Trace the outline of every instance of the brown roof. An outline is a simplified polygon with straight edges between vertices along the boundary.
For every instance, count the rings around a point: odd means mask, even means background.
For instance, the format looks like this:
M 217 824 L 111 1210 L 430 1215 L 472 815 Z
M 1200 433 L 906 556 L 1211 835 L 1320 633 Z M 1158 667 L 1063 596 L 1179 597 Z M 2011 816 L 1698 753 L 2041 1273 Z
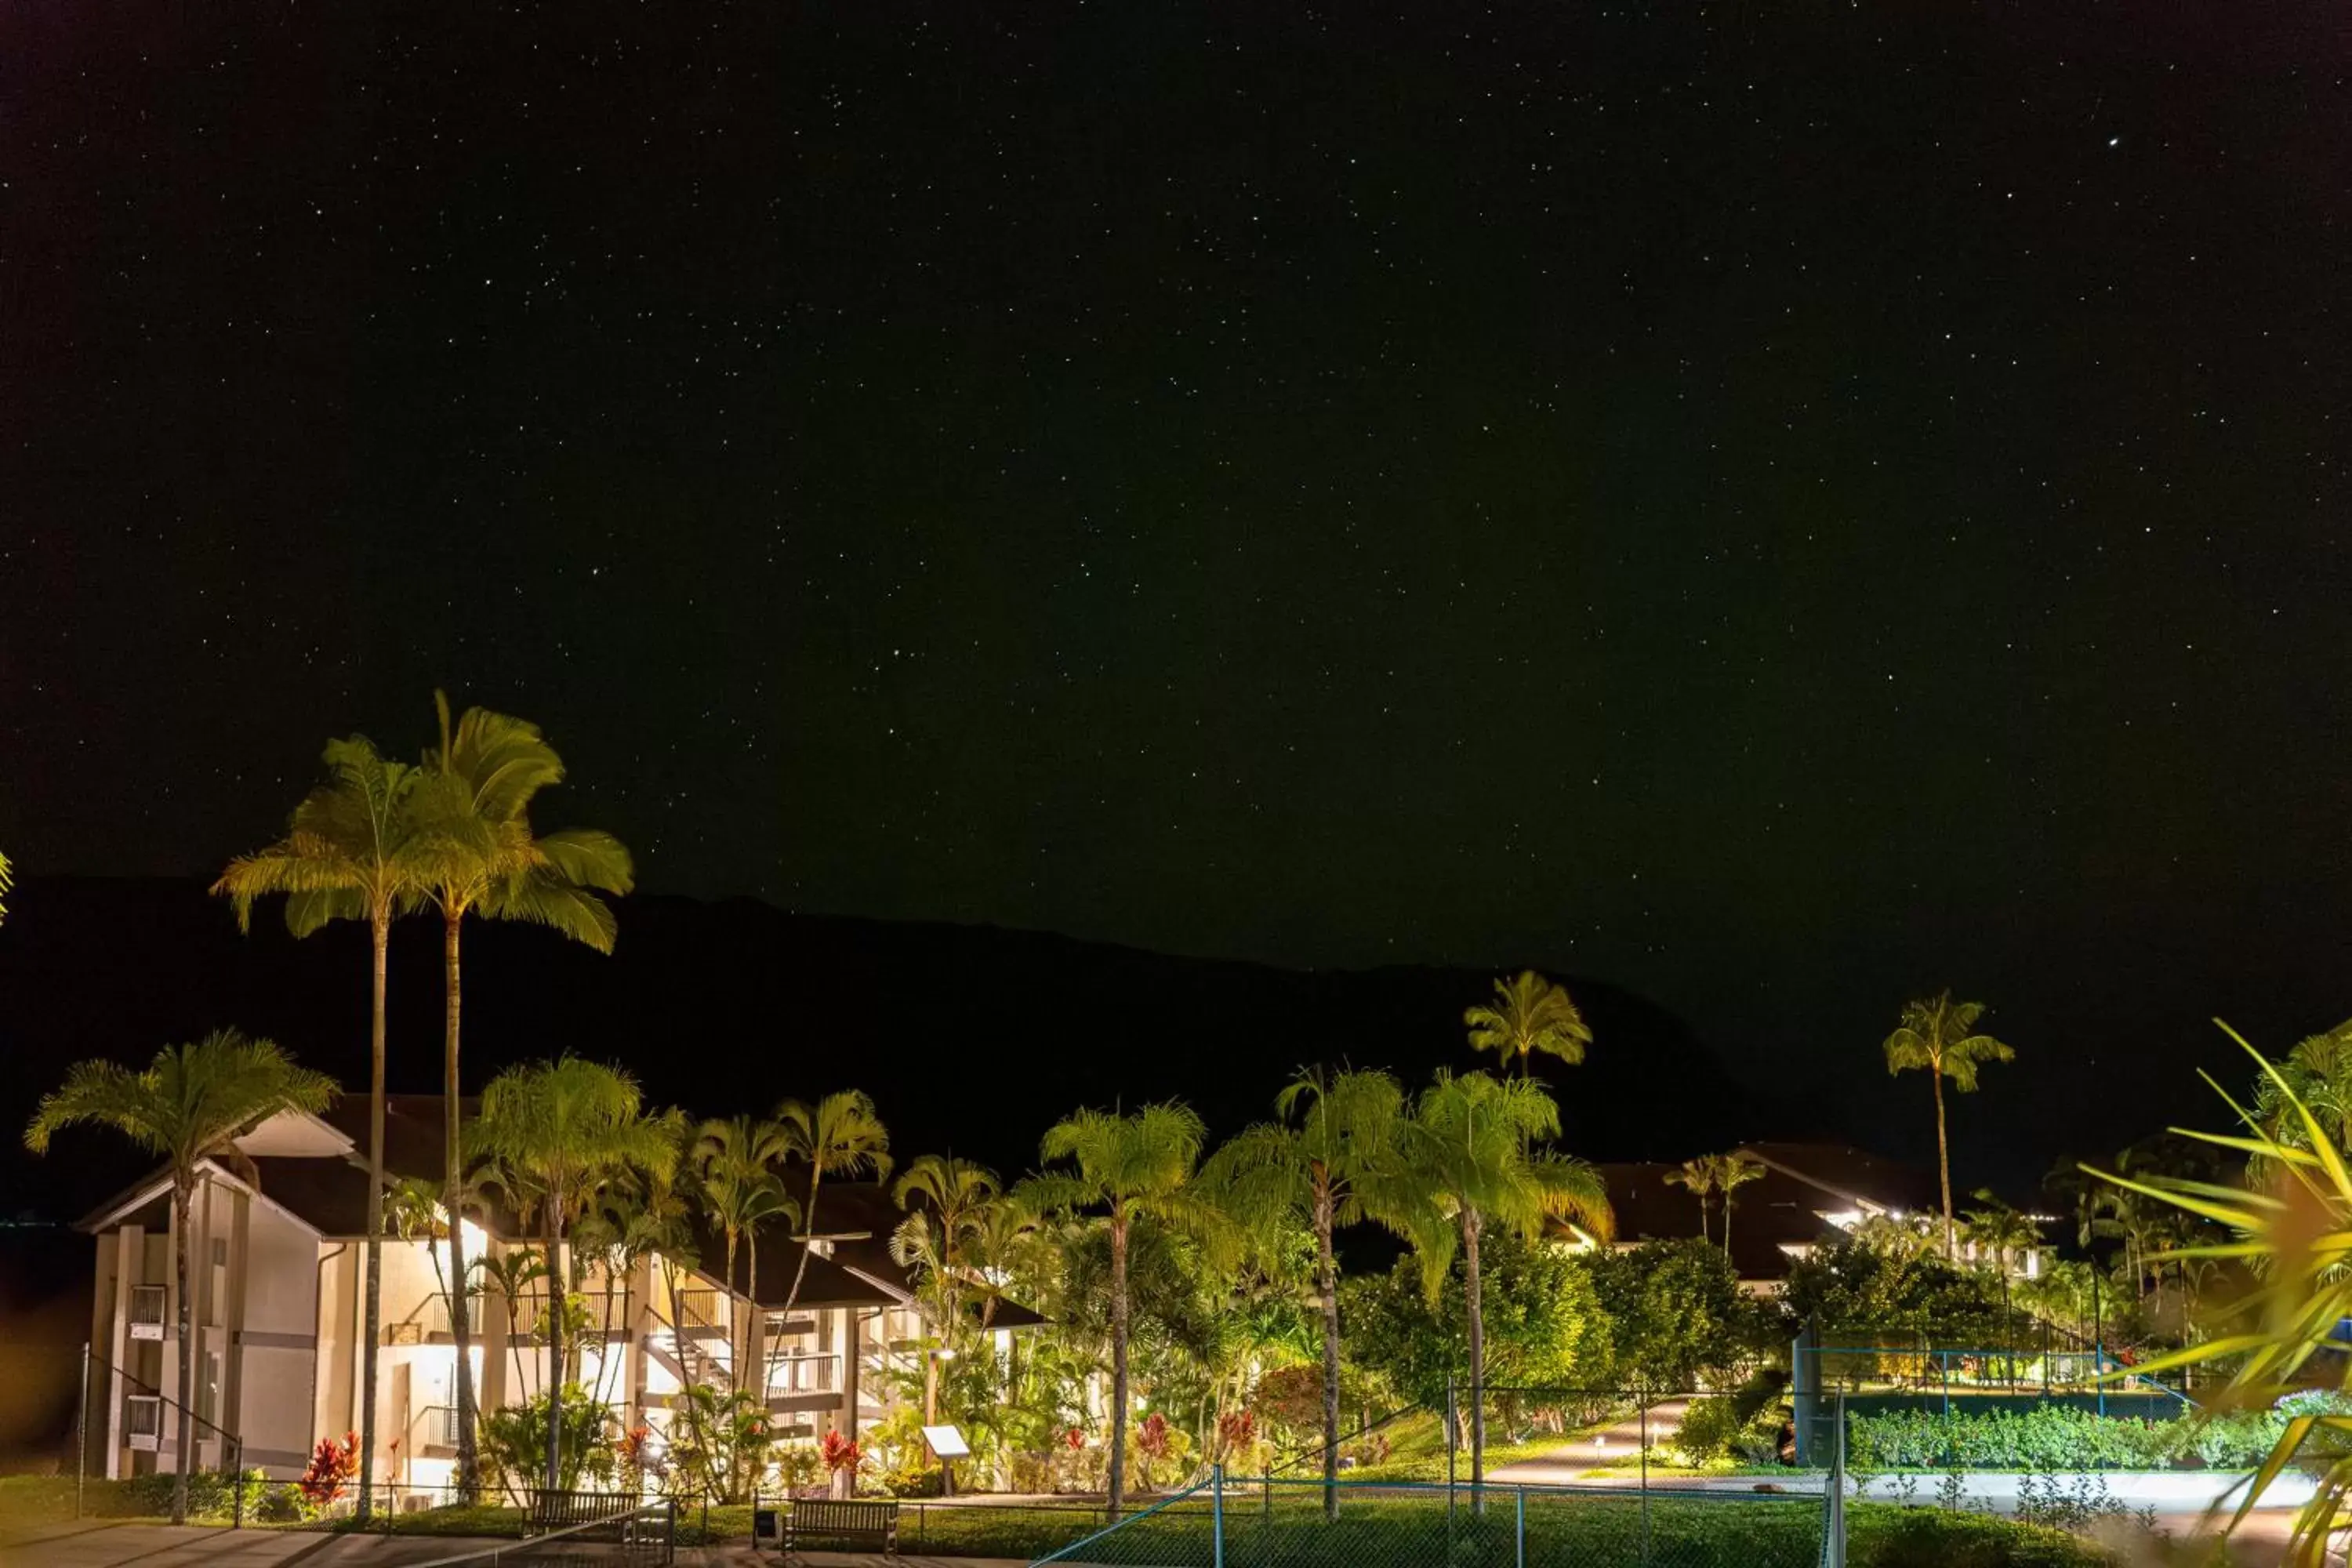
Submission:
M 1766 1163 L 1764 1174 L 1737 1189 L 1732 1200 L 1730 1238 L 1735 1268 L 1743 1279 L 1785 1278 L 1791 1260 L 1785 1247 L 1820 1245 L 1843 1234 L 1823 1215 L 1850 1207 L 1860 1198 L 1890 1209 L 1918 1208 L 1923 1174 L 1857 1150 L 1825 1145 L 1750 1144 L 1742 1150 Z M 1695 1194 L 1665 1179 L 1680 1166 L 1664 1163 L 1601 1164 L 1621 1242 L 1699 1237 L 1700 1205 Z M 1720 1242 L 1724 1210 L 1720 1196 L 1709 1199 L 1707 1226 Z

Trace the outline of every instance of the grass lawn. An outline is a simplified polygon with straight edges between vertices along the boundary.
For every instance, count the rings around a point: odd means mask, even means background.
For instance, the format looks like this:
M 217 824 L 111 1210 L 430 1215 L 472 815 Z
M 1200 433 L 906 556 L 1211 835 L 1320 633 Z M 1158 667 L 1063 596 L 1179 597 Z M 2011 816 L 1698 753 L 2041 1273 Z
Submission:
M 68 1522 L 75 1519 L 75 1479 L 71 1476 L 22 1475 L 0 1477 L 0 1535 Z M 169 1479 L 159 1488 L 152 1481 L 126 1482 L 96 1479 L 84 1482 L 83 1517 L 114 1519 L 163 1519 L 169 1512 Z M 226 1510 L 219 1518 L 226 1522 Z

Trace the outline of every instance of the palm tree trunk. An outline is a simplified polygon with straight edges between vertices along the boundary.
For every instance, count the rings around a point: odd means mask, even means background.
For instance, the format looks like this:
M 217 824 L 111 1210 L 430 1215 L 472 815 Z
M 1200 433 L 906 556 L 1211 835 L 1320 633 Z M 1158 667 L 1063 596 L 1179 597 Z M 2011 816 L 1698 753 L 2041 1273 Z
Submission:
M 177 1291 L 178 1373 L 177 1451 L 170 1518 L 174 1526 L 186 1521 L 190 1474 L 194 1461 L 194 1368 L 193 1312 L 190 1293 L 190 1260 L 192 1210 L 189 1188 L 175 1183 L 174 1204 L 177 1233 L 173 1250 Z
M 1730 1244 L 1733 1199 L 1729 1191 L 1726 1191 L 1723 1197 L 1724 1210 L 1724 1219 L 1722 1248 L 1725 1258 L 1729 1261 L 1732 1256 Z
M 382 1299 L 381 1242 L 384 1178 L 383 1150 L 386 1107 L 386 1002 L 390 909 L 379 906 L 371 919 L 373 980 L 369 1167 L 370 1178 L 367 1191 L 361 1427 L 362 1447 L 356 1515 L 362 1526 L 372 1518 L 375 1460 Z
M 457 1486 L 460 1500 L 470 1505 L 479 1498 L 478 1454 L 476 1436 L 476 1395 L 471 1363 L 471 1329 L 462 1237 L 462 1201 L 460 1037 L 461 991 L 460 953 L 461 910 L 445 915 L 444 1202 L 448 1226 L 451 1287 L 447 1292 L 455 1362 L 455 1383 L 457 1415 Z
M 1336 1519 L 1339 1393 L 1340 1387 L 1340 1322 L 1337 1294 L 1337 1269 L 1333 1241 L 1334 1203 L 1328 1185 L 1317 1193 L 1314 1217 L 1318 1247 L 1318 1289 L 1322 1298 L 1323 1338 L 1323 1401 L 1325 1507 L 1326 1519 Z
M 1936 1109 L 1944 1239 L 1944 1257 L 1948 1263 L 1956 1255 L 1954 1214 L 1951 1190 L 1944 1099 L 1941 1089 L 1942 1076 L 1940 1060 L 1929 1063 Z
M 728 1318 L 727 1339 L 730 1353 L 730 1380 L 739 1391 L 743 1384 L 745 1369 L 742 1358 L 748 1348 L 748 1336 L 740 1342 L 735 1331 L 734 1304 L 730 1300 L 723 1306 Z M 739 1237 L 738 1229 L 730 1224 L 724 1228 L 724 1277 L 729 1291 L 736 1289 L 737 1274 L 735 1269 Z
M 1465 1247 L 1465 1279 L 1472 1405 L 1471 1419 L 1471 1478 L 1474 1490 L 1483 1484 L 1484 1412 L 1484 1352 L 1482 1286 L 1479 1247 L 1480 1220 L 1476 1208 L 1465 1207 L 1461 1215 Z
M 782 1310 L 782 1317 L 788 1321 L 803 1282 L 816 1217 L 816 1201 L 821 1183 L 823 1167 L 821 1152 L 812 1152 L 812 1173 L 807 1207 L 803 1218 L 806 1233 L 801 1243 L 799 1257 Z M 763 1371 L 762 1384 L 772 1375 L 779 1357 L 782 1338 L 780 1334 L 776 1346 L 771 1348 Z
M 1129 1310 L 1127 1261 L 1128 1226 L 1125 1215 L 1114 1212 L 1111 1220 L 1111 1322 L 1112 1375 L 1111 1409 L 1112 1436 L 1108 1473 L 1108 1518 L 1114 1522 L 1119 1516 L 1124 1491 L 1129 1380 Z
M 746 1295 L 750 1301 L 750 1310 L 754 1315 L 747 1324 L 744 1350 L 738 1364 L 747 1369 L 751 1352 L 751 1329 L 761 1309 L 757 1300 L 757 1227 L 755 1224 L 747 1234 L 747 1270 Z M 752 1391 L 762 1410 L 766 1409 L 767 1387 L 768 1380 L 763 1363 L 760 1382 Z
M 551 1192 L 542 1200 L 547 1205 L 547 1243 L 549 1264 L 547 1297 L 547 1336 L 549 1346 L 549 1426 L 543 1488 L 551 1492 L 560 1490 L 563 1380 L 562 1315 L 568 1293 L 563 1285 L 561 1222 L 557 1195 Z

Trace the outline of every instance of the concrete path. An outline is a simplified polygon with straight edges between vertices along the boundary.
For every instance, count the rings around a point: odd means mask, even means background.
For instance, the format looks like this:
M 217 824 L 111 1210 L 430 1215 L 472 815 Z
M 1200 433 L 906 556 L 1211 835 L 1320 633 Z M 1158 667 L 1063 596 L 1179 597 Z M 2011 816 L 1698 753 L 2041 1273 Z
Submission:
M 466 1554 L 520 1542 L 473 1538 L 367 1535 L 129 1523 L 87 1522 L 25 1532 L 0 1542 L 0 1563 L 8 1568 L 422 1568 Z M 814 1552 L 798 1554 L 798 1560 L 819 1568 L 1025 1568 L 1025 1561 Z M 743 1544 L 679 1550 L 676 1561 L 685 1568 L 776 1568 L 777 1557 Z M 583 1545 L 565 1556 L 567 1564 L 589 1565 L 606 1559 L 620 1563 L 616 1548 Z
M 1592 1475 L 1600 1468 L 1638 1463 L 1645 1420 L 1638 1415 L 1599 1430 L 1588 1432 L 1543 1455 L 1490 1469 L 1486 1478 L 1495 1484 L 1537 1486 L 1593 1485 L 1627 1487 L 1639 1485 L 1639 1475 Z M 1651 1406 L 1646 1416 L 1646 1433 L 1653 1447 L 1664 1444 L 1677 1433 L 1689 1401 L 1671 1399 Z

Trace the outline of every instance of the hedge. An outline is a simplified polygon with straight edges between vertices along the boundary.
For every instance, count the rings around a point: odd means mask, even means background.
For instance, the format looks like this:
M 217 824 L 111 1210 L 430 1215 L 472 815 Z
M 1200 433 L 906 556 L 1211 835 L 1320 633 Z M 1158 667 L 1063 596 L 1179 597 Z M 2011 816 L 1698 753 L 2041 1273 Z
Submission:
M 1848 1464 L 1862 1470 L 1954 1468 L 2048 1471 L 2165 1468 L 2191 1464 L 2227 1469 L 2251 1468 L 2261 1461 L 2284 1429 L 2285 1416 L 2274 1411 L 2232 1412 L 2155 1422 L 2052 1405 L 2027 1411 L 1942 1412 L 1905 1410 L 1848 1415 Z

